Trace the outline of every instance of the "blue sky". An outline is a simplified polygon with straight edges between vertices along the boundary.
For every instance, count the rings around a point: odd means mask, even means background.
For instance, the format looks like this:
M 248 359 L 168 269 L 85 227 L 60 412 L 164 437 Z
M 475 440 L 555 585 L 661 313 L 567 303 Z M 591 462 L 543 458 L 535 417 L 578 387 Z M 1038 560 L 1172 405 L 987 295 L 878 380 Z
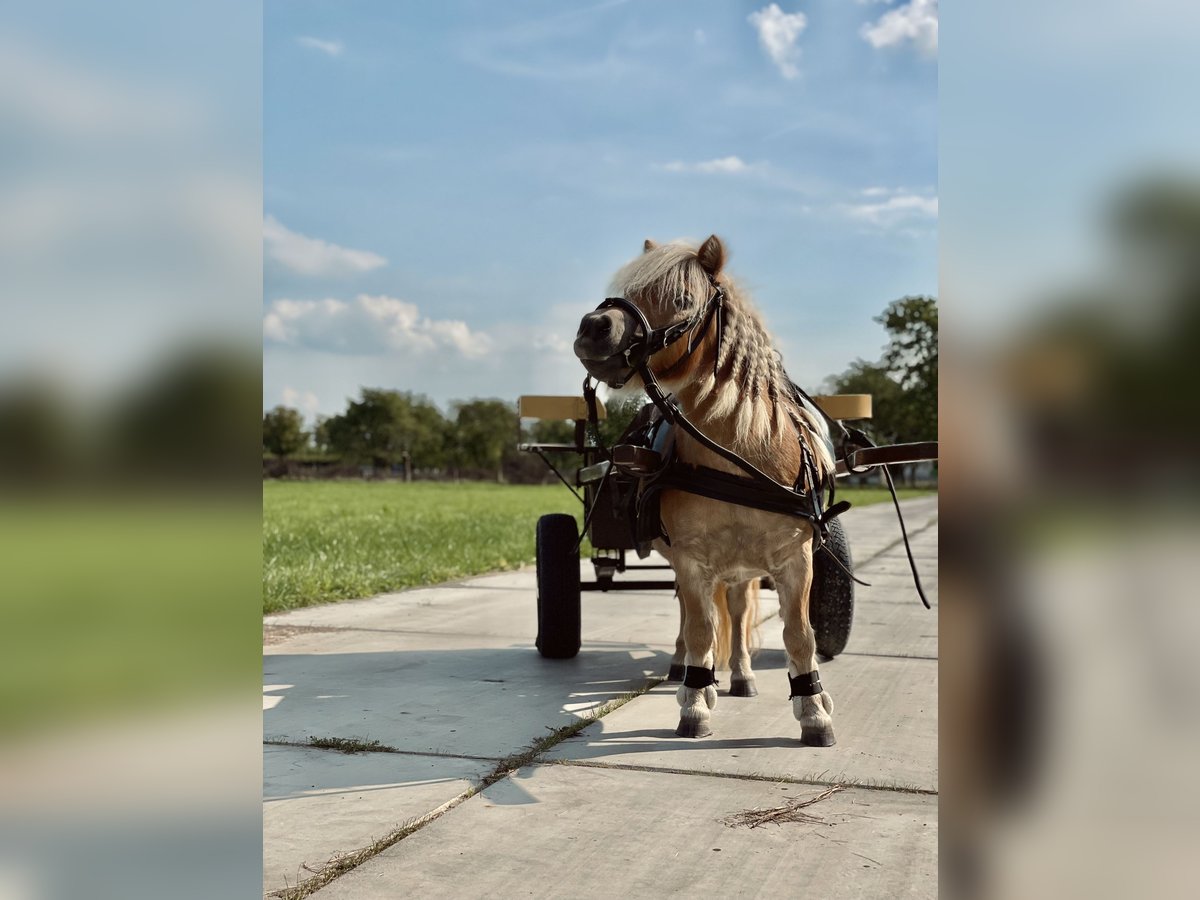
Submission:
M 871 317 L 904 293 L 937 293 L 937 4 L 931 0 L 764 2 L 448 2 L 435 4 L 267 0 L 264 25 L 264 406 L 287 402 L 310 414 L 339 412 L 362 384 L 417 390 L 437 400 L 576 391 L 584 373 L 568 349 L 580 316 L 603 298 L 610 274 L 639 251 L 643 239 L 724 237 L 731 252 L 730 271 L 752 291 L 795 379 L 813 387 L 858 357 L 877 358 L 885 337 Z

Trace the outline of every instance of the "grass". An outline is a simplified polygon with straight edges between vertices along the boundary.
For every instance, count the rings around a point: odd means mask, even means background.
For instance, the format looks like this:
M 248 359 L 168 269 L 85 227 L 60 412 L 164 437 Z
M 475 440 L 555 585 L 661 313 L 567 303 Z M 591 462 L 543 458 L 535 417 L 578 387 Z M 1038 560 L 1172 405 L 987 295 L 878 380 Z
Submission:
M 313 737 L 308 740 L 308 746 L 319 749 L 332 750 L 350 755 L 371 752 L 395 752 L 395 748 L 389 747 L 376 740 L 361 738 Z
M 538 517 L 553 512 L 573 513 L 581 520 L 581 504 L 560 485 L 525 486 L 478 483 L 419 483 L 336 481 L 311 482 L 268 481 L 263 484 L 263 611 L 269 613 L 317 604 L 367 596 L 528 565 L 535 560 L 534 534 Z M 848 499 L 857 506 L 890 500 L 883 488 L 849 488 L 838 491 L 838 499 Z M 904 489 L 900 497 L 921 496 L 929 491 Z
M 263 610 L 268 613 L 325 602 L 365 596 L 523 566 L 534 560 L 534 532 L 539 516 L 553 512 L 579 513 L 581 505 L 561 486 L 511 486 L 485 483 L 299 482 L 263 482 Z

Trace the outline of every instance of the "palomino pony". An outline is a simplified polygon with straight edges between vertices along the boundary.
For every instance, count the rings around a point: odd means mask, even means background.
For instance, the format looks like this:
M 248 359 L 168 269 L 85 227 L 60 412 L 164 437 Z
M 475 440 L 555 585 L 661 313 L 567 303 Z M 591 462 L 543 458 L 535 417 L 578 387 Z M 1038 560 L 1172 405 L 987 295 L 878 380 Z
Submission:
M 686 417 L 707 437 L 786 486 L 804 482 L 806 470 L 820 482 L 831 475 L 834 467 L 826 424 L 797 398 L 764 324 L 742 289 L 724 271 L 726 250 L 715 234 L 698 247 L 679 242 L 658 245 L 647 240 L 642 254 L 615 274 L 611 291 L 621 300 L 584 316 L 573 349 L 593 377 L 612 385 L 642 386 L 641 376 L 629 375 L 629 348 L 651 337 L 625 304 L 636 308 L 659 339 L 645 364 L 664 390 L 669 391 Z M 801 723 L 801 742 L 815 746 L 833 745 L 832 700 L 819 681 L 815 638 L 808 612 L 815 530 L 805 518 L 730 503 L 678 490 L 664 490 L 660 502 L 661 523 L 670 543 L 655 542 L 675 570 L 682 609 L 681 639 L 675 661 L 684 663 L 683 684 L 676 693 L 681 710 L 678 736 L 706 737 L 717 698 L 715 675 L 719 629 L 716 596 L 724 593 L 731 621 L 731 696 L 756 695 L 748 647 L 757 601 L 756 577 L 772 575 L 778 590 L 794 717 Z M 741 470 L 681 429 L 676 429 L 677 460 L 741 476 Z M 714 302 L 721 305 L 718 316 L 711 315 Z

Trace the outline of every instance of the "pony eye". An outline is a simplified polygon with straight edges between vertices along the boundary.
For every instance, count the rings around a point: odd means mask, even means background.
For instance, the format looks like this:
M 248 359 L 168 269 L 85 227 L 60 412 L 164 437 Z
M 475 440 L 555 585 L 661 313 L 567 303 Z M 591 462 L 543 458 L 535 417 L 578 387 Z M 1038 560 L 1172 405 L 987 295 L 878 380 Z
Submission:
M 686 295 L 676 296 L 673 302 L 676 309 L 681 310 L 688 308 L 690 305 L 690 298 Z

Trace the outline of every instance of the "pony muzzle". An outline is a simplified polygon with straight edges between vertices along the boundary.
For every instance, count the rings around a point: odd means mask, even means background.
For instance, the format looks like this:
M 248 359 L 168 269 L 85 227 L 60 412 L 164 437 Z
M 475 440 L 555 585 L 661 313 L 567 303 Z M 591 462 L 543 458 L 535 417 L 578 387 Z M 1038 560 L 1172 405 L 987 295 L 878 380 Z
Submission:
M 643 339 L 641 322 L 624 309 L 613 307 L 604 307 L 588 313 L 582 317 L 573 347 L 574 353 L 591 376 L 615 388 L 621 388 L 634 373 L 637 363 L 631 357 Z

